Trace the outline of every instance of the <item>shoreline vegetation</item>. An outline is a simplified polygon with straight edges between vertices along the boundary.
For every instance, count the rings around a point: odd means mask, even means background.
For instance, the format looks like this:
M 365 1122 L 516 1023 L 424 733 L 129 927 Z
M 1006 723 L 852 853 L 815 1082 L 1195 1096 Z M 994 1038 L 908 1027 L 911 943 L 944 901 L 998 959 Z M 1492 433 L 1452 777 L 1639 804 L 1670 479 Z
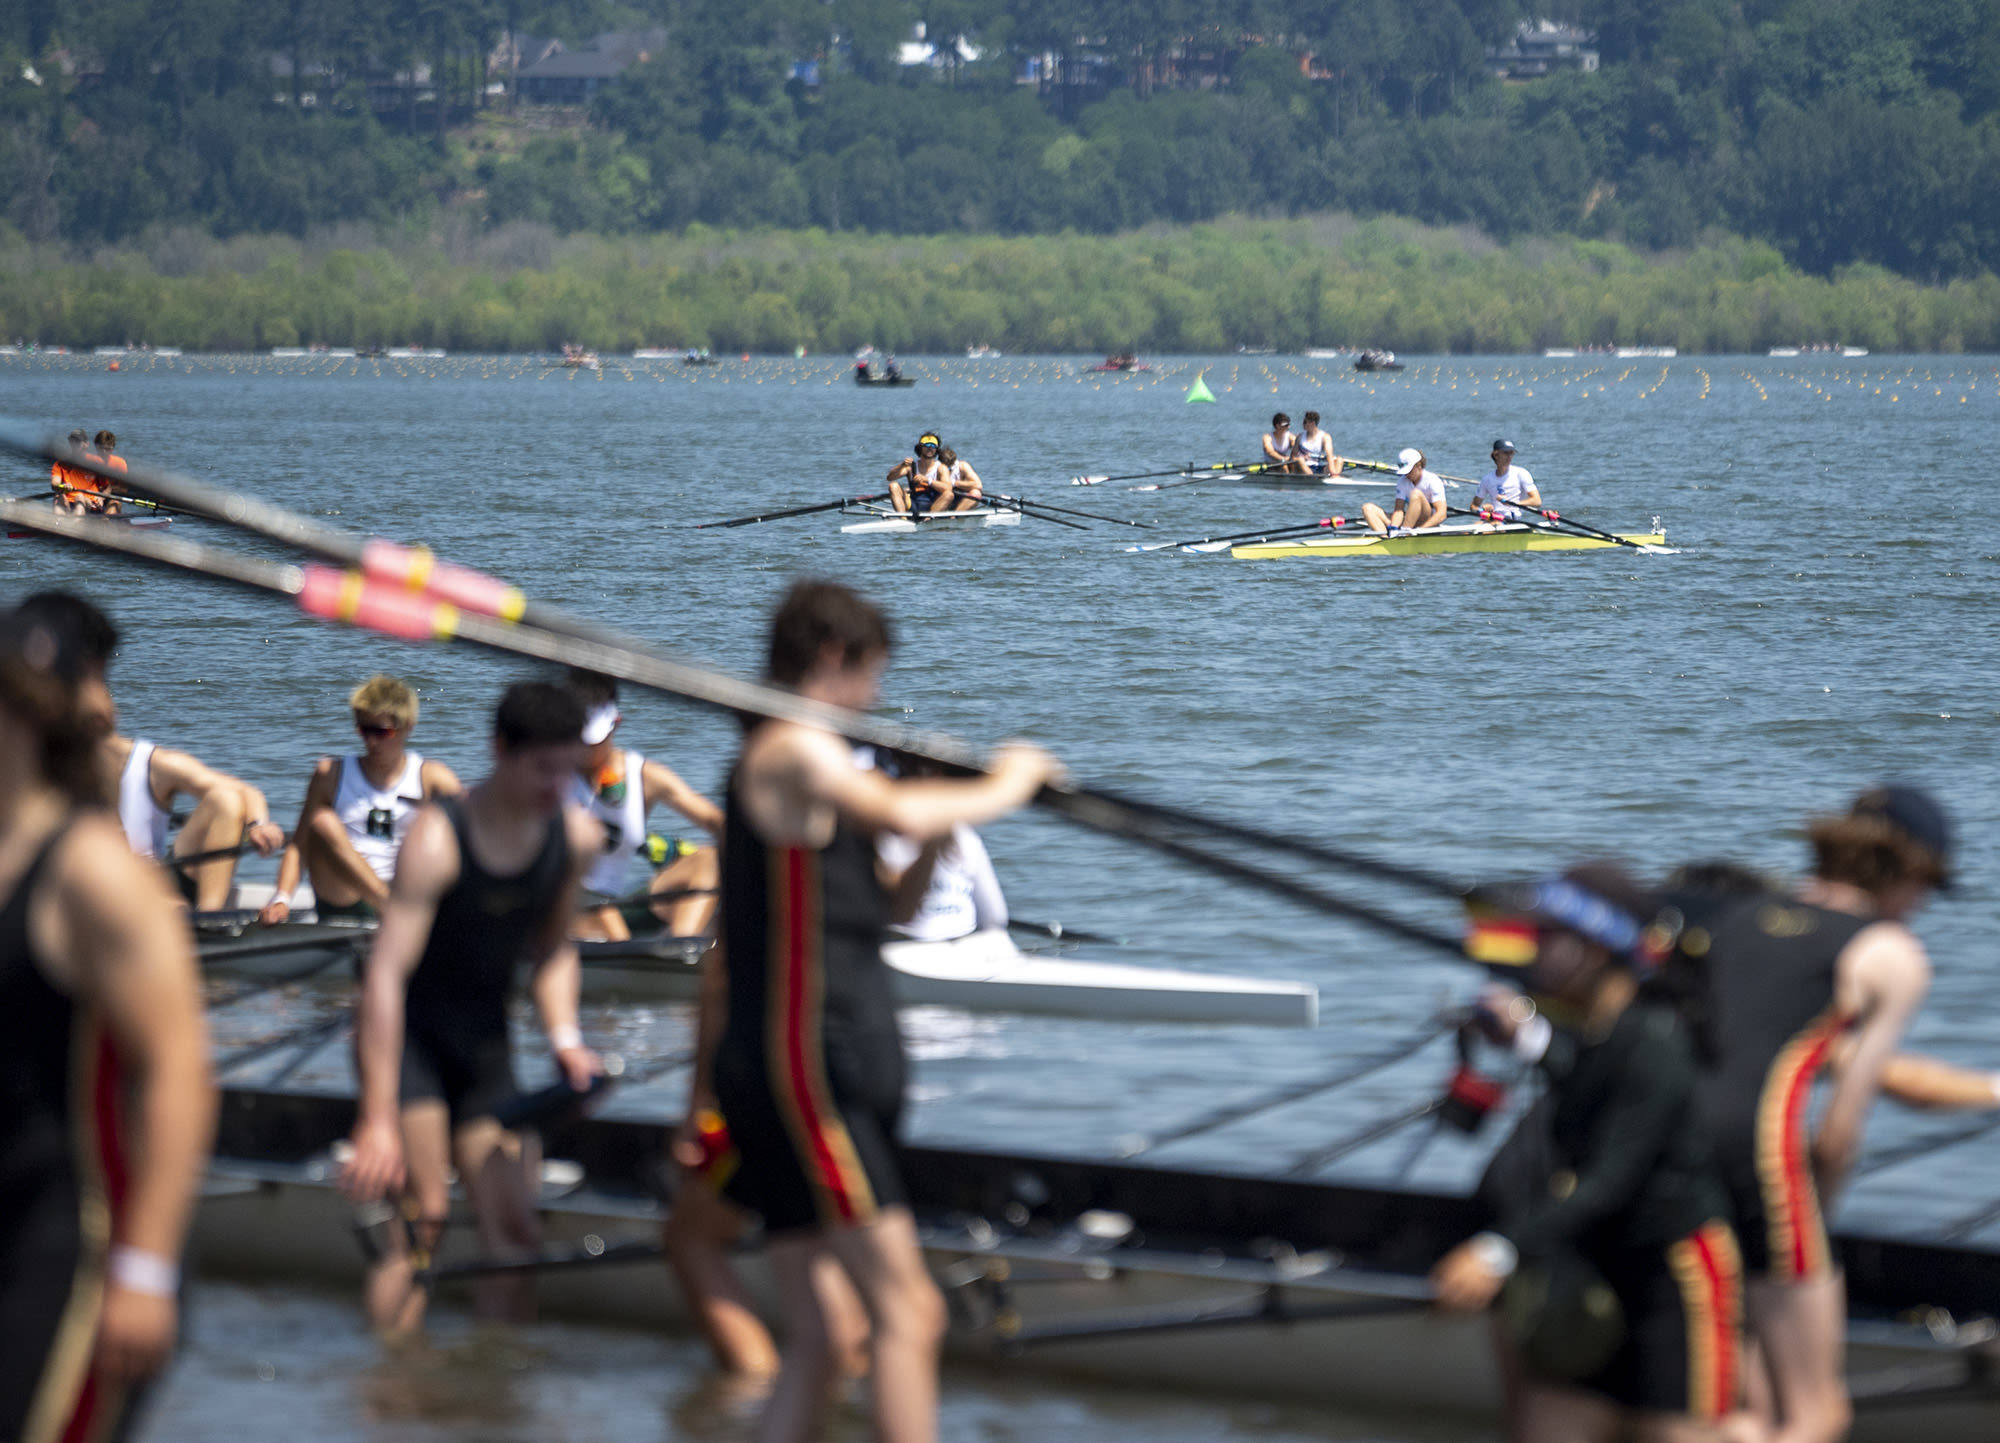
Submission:
M 1609 241 L 1533 236 L 1502 245 L 1473 230 L 1325 214 L 1296 220 L 1239 219 L 1105 235 L 903 238 L 812 230 L 725 231 L 694 224 L 678 234 L 641 237 L 564 236 L 528 221 L 489 231 L 380 232 L 350 224 L 307 235 L 215 238 L 187 227 L 81 256 L 0 230 L 0 339 L 75 346 L 143 344 L 209 351 L 420 344 L 464 352 L 545 352 L 568 342 L 614 352 L 661 345 L 764 353 L 849 351 L 868 344 L 909 353 L 953 353 L 979 343 L 1014 352 L 1220 352 L 1245 347 L 1385 346 L 1420 354 L 1519 353 L 1569 345 L 1659 345 L 1686 352 L 1737 353 L 1832 342 L 1889 352 L 2000 352 L 2000 277 L 1990 273 L 1930 286 L 1863 264 L 1820 277 L 1801 272 L 1765 243 L 1714 233 L 1688 248 L 1649 255 Z

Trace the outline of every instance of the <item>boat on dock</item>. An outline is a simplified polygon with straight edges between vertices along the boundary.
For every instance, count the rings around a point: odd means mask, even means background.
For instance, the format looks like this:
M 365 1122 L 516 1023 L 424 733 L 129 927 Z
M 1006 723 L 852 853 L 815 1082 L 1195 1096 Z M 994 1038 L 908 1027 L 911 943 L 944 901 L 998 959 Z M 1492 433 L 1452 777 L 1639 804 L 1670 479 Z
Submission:
M 927 1261 L 950 1306 L 948 1353 L 1011 1373 L 1079 1376 L 1132 1386 L 1492 1422 L 1500 1394 L 1484 1315 L 1437 1315 L 1428 1309 L 1428 1267 L 1486 1221 L 1469 1197 L 1404 1188 L 1275 1179 L 1145 1165 L 925 1146 L 902 1149 L 902 1167 Z M 1846 1366 L 1859 1411 L 1853 1437 L 1868 1442 L 1987 1443 L 2000 1429 L 1994 1308 L 2000 1301 L 2000 1252 L 1864 1234 L 1838 1238 L 1851 1298 Z M 637 1328 L 686 1331 L 691 1325 L 679 1293 L 658 1261 L 670 1120 L 588 1119 L 548 1129 L 540 1208 L 546 1245 L 528 1258 L 483 1258 L 464 1227 L 447 1234 L 431 1276 L 446 1293 L 499 1265 L 536 1263 L 545 1313 Z M 333 1184 L 355 1113 L 352 1097 L 234 1089 L 225 1093 L 214 1159 L 190 1237 L 193 1266 L 203 1276 L 315 1282 L 357 1288 L 364 1268 L 351 1213 Z M 760 1256 L 738 1256 L 753 1296 L 769 1316 L 773 1293 Z
M 1387 536 L 1365 531 L 1238 545 L 1229 549 L 1232 556 L 1239 559 L 1264 560 L 1302 558 L 1334 559 L 1521 552 L 1620 550 L 1619 542 L 1591 535 L 1534 526 L 1504 524 L 1491 525 L 1445 526 Z M 1665 532 L 1658 530 L 1641 533 L 1618 533 L 1619 540 L 1641 546 L 1664 547 Z
M 1132 1021 L 1314 1027 L 1318 1018 L 1318 990 L 1313 984 L 1023 953 L 1004 932 L 986 931 L 949 942 L 893 941 L 883 947 L 901 1005 Z M 344 975 L 365 954 L 373 928 L 345 922 L 290 922 L 268 927 L 254 924 L 254 912 L 215 914 L 198 926 L 198 951 L 204 972 L 265 980 Z M 637 1001 L 695 1001 L 699 987 L 699 965 L 710 939 L 656 935 L 628 940 L 579 942 L 585 996 Z

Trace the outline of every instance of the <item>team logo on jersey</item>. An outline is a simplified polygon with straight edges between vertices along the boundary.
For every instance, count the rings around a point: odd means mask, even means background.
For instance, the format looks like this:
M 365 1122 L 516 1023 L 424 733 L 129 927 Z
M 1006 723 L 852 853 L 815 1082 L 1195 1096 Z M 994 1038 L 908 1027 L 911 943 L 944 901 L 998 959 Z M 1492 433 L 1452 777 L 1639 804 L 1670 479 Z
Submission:
M 370 837 L 391 840 L 394 836 L 394 814 L 391 809 L 381 808 L 371 808 L 368 812 L 365 825 L 366 834 Z
M 1804 936 L 1814 931 L 1816 925 L 1812 914 L 1807 910 L 1771 904 L 1759 909 L 1757 923 L 1761 931 L 1774 938 L 1786 939 Z

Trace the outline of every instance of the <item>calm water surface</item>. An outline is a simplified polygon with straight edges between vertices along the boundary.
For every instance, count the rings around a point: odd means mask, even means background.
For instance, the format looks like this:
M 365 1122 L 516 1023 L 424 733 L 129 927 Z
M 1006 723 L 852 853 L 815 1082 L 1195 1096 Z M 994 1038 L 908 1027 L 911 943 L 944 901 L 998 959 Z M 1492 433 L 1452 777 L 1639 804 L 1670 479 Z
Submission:
M 1067 358 L 917 361 L 914 390 L 858 391 L 835 360 L 727 362 L 705 371 L 613 361 L 599 379 L 512 357 L 421 361 L 134 360 L 118 375 L 87 359 L 0 359 L 0 412 L 57 428 L 111 426 L 129 453 L 496 571 L 546 598 L 738 672 L 754 673 L 770 603 L 801 572 L 840 576 L 889 603 L 901 636 L 884 699 L 901 719 L 983 740 L 1023 734 L 1054 748 L 1083 779 L 1301 831 L 1467 876 L 1526 873 L 1609 852 L 1654 869 L 1703 853 L 1796 869 L 1801 818 L 1888 774 L 1919 778 L 1950 798 L 1962 834 L 1962 890 L 1918 921 L 1939 974 L 1916 1044 L 1964 1062 L 2000 1063 L 1993 923 L 2000 873 L 1999 543 L 1983 504 L 2000 429 L 2000 369 L 1988 358 L 1422 359 L 1398 377 L 1357 377 L 1340 364 L 1273 357 L 1167 361 L 1142 377 L 1093 377 Z M 1473 981 L 1463 969 L 1043 818 L 995 825 L 988 837 L 1017 913 L 1130 938 L 1122 958 L 1308 980 L 1323 989 L 1322 1028 L 1296 1033 L 925 1014 L 915 1017 L 915 1138 L 1086 1155 L 1403 1036 Z M 113 678 L 129 730 L 190 749 L 259 783 L 288 815 L 318 754 L 351 746 L 343 696 L 367 672 L 389 668 L 422 688 L 419 747 L 476 776 L 491 703 L 519 666 L 470 650 L 407 648 L 314 624 L 264 600 L 26 541 L 0 551 L 7 595 L 50 583 L 87 587 L 127 629 Z M 1508 435 L 1554 505 L 1621 530 L 1661 517 L 1681 555 L 1593 554 L 1256 564 L 1218 556 L 1124 555 L 1125 544 L 1356 513 L 1377 491 L 1333 487 L 1306 496 L 1219 482 L 1152 493 L 1069 486 L 1069 477 L 1247 457 L 1273 409 L 1321 411 L 1340 451 L 1379 459 L 1416 444 L 1445 475 L 1480 475 L 1491 438 Z M 195 1437 L 237 1407 L 313 1405 L 331 1438 L 367 1431 L 375 1357 L 331 1303 L 223 1290 L 204 1313 L 159 1436 Z M 688 523 L 868 491 L 924 428 L 938 429 L 1000 490 L 1150 521 L 1156 532 L 1043 525 L 952 535 L 846 538 L 829 516 L 702 532 Z M 953 1437 L 1086 1433 L 1100 1438 L 1349 1436 L 1323 1420 L 1172 1409 L 1170 1425 L 1130 1398 L 1064 1389 L 1011 1394 L 989 1379 L 954 1390 Z M 1160 1151 L 1162 1163 L 1267 1171 L 1439 1085 L 1447 1060 L 1433 1051 L 1359 1086 Z M 1871 1177 L 1846 1203 L 1847 1223 L 1910 1230 L 2000 1192 L 2000 1165 L 1967 1147 Z M 699 1364 L 681 1344 L 624 1339 L 608 1352 L 607 1420 L 665 1431 Z M 734 745 L 726 722 L 659 697 L 629 697 L 623 738 L 714 792 Z M 588 1014 L 594 1035 L 639 1058 L 680 1046 L 687 1018 L 664 1007 Z M 261 1037 L 335 999 L 307 994 L 216 1018 L 222 1043 Z M 1477 1167 L 1476 1147 L 1441 1139 L 1416 1158 L 1412 1181 L 1451 1186 Z M 401 1416 L 381 1437 L 498 1437 L 476 1420 Z M 1338 1176 L 1386 1179 L 1410 1160 L 1401 1137 L 1343 1160 Z M 569 1368 L 537 1365 L 520 1387 L 526 1417 L 575 1387 Z M 1938 1125 L 1883 1108 L 1872 1129 L 1877 1145 Z M 295 1081 L 345 1086 L 341 1048 L 328 1048 Z M 680 1100 L 671 1078 L 616 1105 L 658 1115 Z M 554 1327 L 531 1344 L 560 1361 L 598 1348 Z M 274 1378 L 259 1379 L 251 1354 L 268 1334 Z M 1182 403 L 1201 370 L 1219 403 Z

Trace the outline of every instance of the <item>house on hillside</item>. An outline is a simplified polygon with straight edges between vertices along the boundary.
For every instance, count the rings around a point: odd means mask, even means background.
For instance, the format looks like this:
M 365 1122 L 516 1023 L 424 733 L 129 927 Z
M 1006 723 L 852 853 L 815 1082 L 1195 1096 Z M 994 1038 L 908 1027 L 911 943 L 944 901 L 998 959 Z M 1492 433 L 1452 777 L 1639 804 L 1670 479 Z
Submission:
M 961 34 L 942 46 L 928 39 L 926 22 L 918 21 L 914 25 L 910 35 L 898 48 L 898 64 L 903 68 L 927 67 L 940 70 L 977 62 L 982 50 L 967 41 Z
M 1589 73 L 1599 69 L 1599 53 L 1594 47 L 1595 33 L 1581 28 L 1547 20 L 1521 21 L 1514 37 L 1507 45 L 1486 48 L 1486 59 L 1495 74 L 1503 80 L 1524 80 L 1540 78 L 1562 69 L 1574 69 Z
M 573 105 L 586 103 L 599 91 L 616 80 L 633 65 L 647 61 L 664 43 L 664 31 L 607 32 L 570 48 L 558 44 L 532 64 L 523 64 L 517 79 L 519 100 L 536 104 Z

